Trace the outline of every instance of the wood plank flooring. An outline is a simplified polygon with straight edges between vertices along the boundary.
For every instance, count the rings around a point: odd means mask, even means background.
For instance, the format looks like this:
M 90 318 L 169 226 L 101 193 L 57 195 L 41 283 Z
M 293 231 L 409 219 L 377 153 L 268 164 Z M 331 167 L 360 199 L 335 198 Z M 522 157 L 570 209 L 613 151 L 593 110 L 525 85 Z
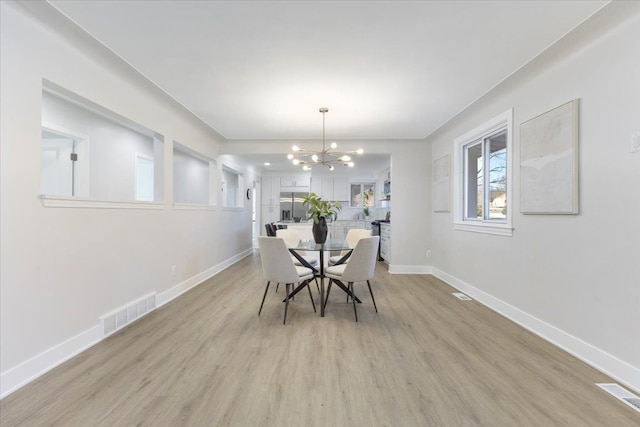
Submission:
M 640 415 L 593 385 L 597 382 L 612 382 L 608 377 L 474 301 L 459 301 L 450 294 L 455 290 L 432 276 L 389 275 L 384 264 L 379 263 L 372 285 L 380 313 L 375 313 L 366 285 L 356 285 L 356 293 L 364 302 L 358 305 L 359 323 L 354 322 L 352 303 L 345 303 L 345 293 L 333 288 L 325 319 L 314 313 L 307 293 L 300 293 L 290 305 L 287 325 L 282 325 L 284 292 L 270 289 L 261 317 L 257 315 L 264 288 L 258 254 L 242 261 L 0 401 L 0 426 L 445 426 L 640 426 Z

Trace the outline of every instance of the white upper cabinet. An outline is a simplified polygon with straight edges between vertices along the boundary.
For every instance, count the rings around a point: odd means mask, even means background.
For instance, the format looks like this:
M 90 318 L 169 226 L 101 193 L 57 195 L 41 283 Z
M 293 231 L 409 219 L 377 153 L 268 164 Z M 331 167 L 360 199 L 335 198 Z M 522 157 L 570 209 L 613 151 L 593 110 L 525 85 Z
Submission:
M 280 177 L 280 183 L 281 187 L 310 187 L 310 177 L 305 177 L 299 176 L 297 177 Z
M 333 196 L 334 196 L 333 200 L 338 201 L 349 201 L 349 182 L 348 178 L 344 177 L 334 177 L 333 180 Z
M 322 178 L 318 177 L 313 177 L 311 178 L 310 187 L 310 192 L 314 193 L 326 200 L 326 196 L 324 190 L 323 192 Z
M 274 176 L 266 176 L 262 178 L 262 196 L 261 205 L 279 205 L 280 193 L 280 177 Z
M 348 178 L 344 177 L 313 177 L 311 180 L 311 192 L 315 193 L 326 200 L 335 201 L 349 201 L 348 192 Z

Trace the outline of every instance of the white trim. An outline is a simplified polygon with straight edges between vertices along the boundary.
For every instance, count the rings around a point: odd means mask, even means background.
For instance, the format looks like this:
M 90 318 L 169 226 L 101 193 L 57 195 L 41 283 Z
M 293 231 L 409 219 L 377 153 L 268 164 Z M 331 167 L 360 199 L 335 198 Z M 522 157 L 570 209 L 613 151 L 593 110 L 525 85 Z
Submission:
M 90 139 L 89 135 L 83 134 L 74 130 L 48 122 L 44 121 L 41 124 L 41 128 L 56 134 L 67 137 L 71 139 L 80 141 L 85 140 L 89 141 Z
M 487 234 L 494 234 L 506 236 L 511 236 L 513 228 L 513 173 L 513 107 L 461 136 L 454 139 L 453 152 L 453 221 L 455 230 L 474 231 Z M 507 135 L 507 216 L 506 221 L 498 224 L 490 220 L 468 221 L 464 220 L 464 184 L 463 180 L 464 158 L 463 154 L 464 146 L 486 135 L 496 131 L 506 125 Z
M 96 208 L 119 209 L 164 209 L 164 203 L 131 200 L 127 201 L 109 200 L 102 200 L 89 198 L 68 196 L 54 196 L 41 194 L 40 197 L 44 207 L 56 207 L 79 208 Z
M 0 374 L 0 400 L 22 387 L 104 339 L 102 326 L 100 319 L 95 326 L 44 351 L 39 354 Z M 156 300 L 156 309 L 217 274 L 230 266 L 253 253 L 254 249 L 250 248 L 187 280 L 164 292 L 157 295 Z
M 43 78 L 42 81 L 42 91 L 59 98 L 114 123 L 127 128 L 135 132 L 148 137 L 153 137 L 155 132 L 148 128 L 98 104 L 84 97 Z
M 173 205 L 173 209 L 176 210 L 197 210 L 214 211 L 217 209 L 216 206 L 212 205 L 199 204 L 185 203 L 180 203 L 174 202 Z
M 246 207 L 223 207 L 222 210 L 223 211 L 239 212 L 247 210 L 244 208 Z
M 635 390 L 640 392 L 640 368 L 635 367 L 596 347 L 507 303 L 459 279 L 432 266 L 433 275 L 459 290 L 467 294 L 484 305 L 551 343 L 607 375 Z
M 403 265 L 389 264 L 388 270 L 390 274 L 433 274 L 432 272 L 433 268 L 431 266 L 419 265 Z
M 156 308 L 160 307 L 181 295 L 189 290 L 221 272 L 230 266 L 253 253 L 253 248 L 250 248 L 196 275 L 157 295 L 156 304 Z
M 601 389 L 628 406 L 640 413 L 640 407 L 631 403 L 631 400 L 639 400 L 640 398 L 619 385 L 615 383 L 596 383 L 596 386 L 600 387 Z
M 103 338 L 101 329 L 99 323 L 93 327 L 48 349 L 16 366 L 7 370 L 0 375 L 0 400 L 22 387 L 54 368 L 75 356 L 99 342 Z

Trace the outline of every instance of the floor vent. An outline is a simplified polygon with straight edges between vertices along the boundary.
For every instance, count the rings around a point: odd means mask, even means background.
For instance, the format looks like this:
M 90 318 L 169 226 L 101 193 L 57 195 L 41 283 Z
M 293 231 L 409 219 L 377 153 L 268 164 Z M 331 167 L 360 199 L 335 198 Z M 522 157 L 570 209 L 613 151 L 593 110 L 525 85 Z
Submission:
M 462 293 L 452 293 L 455 297 L 461 300 L 473 300 L 470 297 Z
M 156 296 L 155 292 L 153 293 L 133 301 L 125 306 L 119 308 L 108 314 L 101 317 L 100 320 L 104 337 L 108 336 L 146 314 L 152 311 L 156 308 Z
M 619 385 L 614 383 L 597 383 L 595 384 L 624 403 L 639 412 L 640 412 L 640 397 L 628 391 Z

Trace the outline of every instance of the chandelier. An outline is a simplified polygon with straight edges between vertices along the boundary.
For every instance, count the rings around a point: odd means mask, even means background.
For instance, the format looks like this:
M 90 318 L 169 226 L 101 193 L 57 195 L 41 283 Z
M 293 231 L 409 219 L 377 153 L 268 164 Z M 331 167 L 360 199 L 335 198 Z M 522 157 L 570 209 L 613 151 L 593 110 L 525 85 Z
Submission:
M 362 154 L 364 150 L 360 149 L 355 151 L 345 152 L 336 151 L 337 147 L 337 142 L 331 142 L 329 149 L 326 148 L 325 135 L 325 115 L 328 111 L 328 107 L 321 107 L 319 110 L 323 117 L 323 126 L 322 147 L 322 151 L 311 151 L 305 150 L 295 145 L 292 148 L 294 154 L 290 154 L 286 157 L 292 161 L 294 165 L 302 165 L 303 170 L 310 170 L 317 165 L 323 165 L 329 168 L 329 170 L 334 170 L 334 164 L 341 164 L 348 167 L 354 167 L 355 163 L 351 160 L 351 155 Z

